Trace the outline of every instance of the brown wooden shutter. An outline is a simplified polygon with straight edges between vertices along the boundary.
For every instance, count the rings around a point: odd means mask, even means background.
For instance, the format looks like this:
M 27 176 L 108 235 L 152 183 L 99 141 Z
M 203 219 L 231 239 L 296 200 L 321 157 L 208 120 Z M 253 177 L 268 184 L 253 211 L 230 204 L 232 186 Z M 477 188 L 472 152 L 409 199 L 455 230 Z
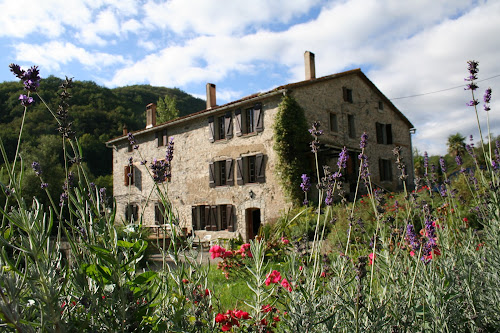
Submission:
M 197 206 L 192 206 L 192 230 L 199 230 L 198 216 L 197 213 Z
M 213 188 L 216 186 L 215 177 L 215 164 L 214 162 L 210 162 L 209 165 L 209 185 L 212 189 Z
M 224 122 L 225 120 L 225 133 L 226 139 L 231 139 L 233 136 L 233 126 L 232 115 L 230 111 L 225 114 Z
M 227 213 L 226 214 L 228 227 L 228 231 L 230 231 L 232 232 L 236 230 L 233 215 L 233 206 L 231 205 L 226 205 L 226 209 Z
M 210 207 L 210 213 L 211 215 L 210 217 L 211 229 L 209 230 L 213 231 L 217 231 L 218 229 L 217 209 L 217 207 L 215 205 Z
M 128 165 L 124 167 L 124 185 L 127 186 L 129 185 L 129 178 L 128 174 L 130 173 L 130 166 Z
M 383 144 L 383 124 L 376 122 L 376 132 L 377 144 Z
M 244 179 L 243 164 L 243 160 L 242 158 L 238 158 L 236 159 L 237 177 L 237 184 L 239 185 L 243 185 L 244 183 Z
M 210 142 L 214 142 L 215 140 L 215 128 L 214 117 L 212 116 L 210 117 L 208 117 L 209 135 L 209 140 Z
M 204 219 L 205 225 L 205 227 L 204 225 L 206 231 L 210 231 L 211 230 L 210 221 L 210 206 L 206 205 L 208 206 L 204 206 L 205 216 L 204 215 L 205 221 Z
M 233 186 L 234 184 L 234 166 L 233 159 L 229 159 L 227 160 L 226 161 L 226 185 Z
M 348 100 L 348 92 L 346 87 L 341 88 L 343 89 L 343 98 L 344 102 L 347 102 Z
M 160 132 L 155 132 L 155 138 L 157 145 L 157 147 L 160 147 L 161 145 L 161 139 L 159 133 Z
M 163 147 L 164 145 L 165 147 L 168 143 L 167 129 L 163 129 L 162 134 Z
M 241 110 L 239 109 L 235 111 L 235 132 L 236 136 L 241 136 L 242 134 L 242 119 Z
M 264 155 L 262 154 L 257 154 L 256 157 L 256 176 L 257 182 L 261 183 L 265 182 L 265 172 L 264 159 Z
M 130 178 L 130 185 L 134 185 L 135 181 L 135 169 L 134 165 L 131 165 L 130 168 L 131 177 Z
M 254 108 L 254 128 L 256 132 L 262 132 L 263 130 L 263 118 L 262 105 L 261 103 L 257 103 Z
M 386 124 L 386 130 L 387 144 L 392 144 L 393 142 L 392 132 L 392 128 L 391 124 Z

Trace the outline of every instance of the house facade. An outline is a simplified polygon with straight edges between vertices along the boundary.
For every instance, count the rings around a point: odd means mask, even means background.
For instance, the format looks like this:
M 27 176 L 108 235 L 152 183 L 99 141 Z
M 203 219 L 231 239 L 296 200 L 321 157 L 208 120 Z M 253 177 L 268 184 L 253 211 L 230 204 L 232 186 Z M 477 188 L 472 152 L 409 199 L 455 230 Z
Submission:
M 368 135 L 368 153 L 372 180 L 376 185 L 388 190 L 396 190 L 402 187 L 392 150 L 397 146 L 401 146 L 408 173 L 407 184 L 413 184 L 413 168 L 411 138 L 412 124 L 376 87 L 359 69 L 319 78 L 315 77 L 314 54 L 305 52 L 305 81 L 284 85 L 264 93 L 255 94 L 221 106 L 217 106 L 215 85 L 207 83 L 207 109 L 161 124 L 156 124 L 156 112 L 154 103 L 147 106 L 147 124 L 145 129 L 133 133 L 139 149 L 133 149 L 125 132 L 123 136 L 108 141 L 107 146 L 113 149 L 113 188 L 118 220 L 142 219 L 144 225 L 153 227 L 164 223 L 161 203 L 153 189 L 155 184 L 148 168 L 152 161 L 164 159 L 168 142 L 173 139 L 175 149 L 170 171 L 172 175 L 160 184 L 167 192 L 181 227 L 201 238 L 208 234 L 216 238 L 240 237 L 250 239 L 256 235 L 261 224 L 277 219 L 291 205 L 285 197 L 276 175 L 277 154 L 273 149 L 273 125 L 282 97 L 290 94 L 301 106 L 309 123 L 319 121 L 322 125 L 322 162 L 334 166 L 342 147 L 347 147 L 350 155 L 347 177 L 351 184 L 357 173 L 360 135 L 365 131 Z M 146 165 L 140 165 L 143 160 L 147 161 Z M 347 192 L 355 190 L 348 186 Z

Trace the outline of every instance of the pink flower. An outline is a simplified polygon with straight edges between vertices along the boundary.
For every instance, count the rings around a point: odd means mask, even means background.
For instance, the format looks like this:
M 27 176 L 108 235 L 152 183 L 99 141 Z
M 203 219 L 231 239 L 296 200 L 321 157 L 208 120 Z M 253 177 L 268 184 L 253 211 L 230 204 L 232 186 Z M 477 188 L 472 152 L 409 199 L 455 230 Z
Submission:
M 292 291 L 292 287 L 291 286 L 285 277 L 281 282 L 282 287 L 288 290 L 289 292 Z
M 288 245 L 289 244 L 289 240 L 287 238 L 283 237 L 281 237 L 281 240 L 283 244 Z
M 327 272 L 323 271 L 320 276 L 322 277 L 326 277 L 326 273 Z
M 223 257 L 223 255 L 228 251 L 222 247 L 218 245 L 215 245 L 211 247 L 209 251 L 211 254 L 211 259 L 214 259 L 219 257 Z
M 303 266 L 299 266 L 299 271 L 302 271 L 303 270 Z
M 412 258 L 415 254 L 415 253 L 412 249 L 412 251 L 410 251 L 410 255 Z
M 279 271 L 274 270 L 266 276 L 265 284 L 268 286 L 272 283 L 279 283 L 281 279 L 281 275 Z
M 368 257 L 369 257 L 369 265 L 372 265 L 374 260 L 376 256 L 376 254 L 374 253 L 370 253 Z

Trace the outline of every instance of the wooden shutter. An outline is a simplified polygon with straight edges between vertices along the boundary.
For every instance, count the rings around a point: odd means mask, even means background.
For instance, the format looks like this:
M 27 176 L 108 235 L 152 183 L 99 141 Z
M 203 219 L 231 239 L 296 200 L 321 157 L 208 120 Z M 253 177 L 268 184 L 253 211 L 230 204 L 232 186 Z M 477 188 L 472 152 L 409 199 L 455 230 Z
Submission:
M 130 168 L 131 177 L 130 178 L 130 185 L 134 185 L 135 181 L 135 169 L 134 165 L 131 165 Z
M 214 117 L 212 116 L 210 117 L 208 117 L 209 135 L 209 140 L 210 142 L 214 142 L 215 140 L 215 128 Z
M 239 109 L 235 111 L 235 132 L 236 136 L 241 136 L 242 134 L 242 117 L 241 110 Z
M 343 89 L 343 98 L 344 102 L 347 102 L 348 100 L 348 92 L 346 87 L 341 88 Z
M 129 179 L 128 175 L 130 172 L 130 166 L 128 165 L 124 167 L 124 185 L 127 186 L 129 185 Z
M 227 210 L 226 216 L 227 220 L 228 230 L 232 232 L 236 230 L 233 215 L 233 206 L 231 205 L 226 205 L 226 212 Z
M 217 206 L 211 206 L 210 209 L 210 230 L 213 231 L 217 231 Z
M 257 132 L 262 132 L 263 130 L 263 118 L 262 105 L 261 103 L 257 103 L 254 108 L 254 130 Z
M 232 115 L 230 111 L 225 114 L 224 122 L 225 120 L 225 135 L 227 139 L 231 139 L 233 136 L 233 134 Z
M 204 218 L 205 226 L 205 230 L 209 231 L 211 230 L 210 221 L 210 206 L 204 206 L 204 210 L 205 214 Z
M 162 138 L 163 146 L 166 146 L 168 143 L 167 129 L 163 129 L 162 134 Z
M 238 158 L 236 159 L 237 177 L 237 184 L 239 185 L 243 185 L 244 183 L 243 162 L 243 158 Z
M 257 182 L 261 183 L 265 182 L 265 172 L 264 159 L 264 155 L 262 154 L 257 154 L 256 157 L 256 178 Z
M 160 132 L 155 132 L 155 138 L 157 145 L 157 147 L 160 147 L 161 145 L 161 139 L 159 133 Z
M 134 221 L 138 221 L 138 205 L 133 204 L 132 207 Z
M 392 128 L 391 124 L 386 124 L 386 130 L 387 144 L 391 144 L 393 143 L 392 132 Z
M 226 185 L 233 186 L 234 184 L 234 166 L 233 159 L 229 159 L 227 160 L 226 161 Z
M 197 206 L 192 206 L 192 230 L 199 230 L 198 216 L 197 213 Z
M 383 124 L 376 122 L 376 130 L 377 144 L 383 144 Z
M 216 186 L 215 177 L 215 164 L 214 162 L 210 162 L 209 165 L 209 187 L 213 188 Z

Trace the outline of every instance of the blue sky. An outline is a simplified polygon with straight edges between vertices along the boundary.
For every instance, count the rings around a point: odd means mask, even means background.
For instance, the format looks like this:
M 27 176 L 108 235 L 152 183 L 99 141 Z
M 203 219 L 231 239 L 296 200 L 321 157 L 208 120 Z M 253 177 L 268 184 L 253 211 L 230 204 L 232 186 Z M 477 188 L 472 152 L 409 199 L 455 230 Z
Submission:
M 217 103 L 221 104 L 280 85 L 304 80 L 303 53 L 308 50 L 316 54 L 316 73 L 318 77 L 359 67 L 399 109 L 407 116 L 417 129 L 413 142 L 415 147 L 431 154 L 445 154 L 447 136 L 458 132 L 479 138 L 473 110 L 464 104 L 470 100 L 470 92 L 459 88 L 433 93 L 442 90 L 463 85 L 467 60 L 479 60 L 479 80 L 494 77 L 479 83 L 479 96 L 489 87 L 493 88 L 492 109 L 489 115 L 493 133 L 500 134 L 500 104 L 496 99 L 500 81 L 500 47 L 496 37 L 500 35 L 500 1 L 430 0 L 407 1 L 393 0 L 344 0 L 340 1 L 314 0 L 177 0 L 165 1 L 143 0 L 0 0 L 0 82 L 15 80 L 7 65 L 13 62 L 25 67 L 38 64 L 42 75 L 68 76 L 80 80 L 92 80 L 103 86 L 112 87 L 146 83 L 157 86 L 176 87 L 198 97 L 205 98 L 205 84 L 209 82 L 217 84 Z M 485 127 L 485 112 L 481 111 L 481 122 Z M 409 98 L 398 98 L 418 94 L 426 95 Z

